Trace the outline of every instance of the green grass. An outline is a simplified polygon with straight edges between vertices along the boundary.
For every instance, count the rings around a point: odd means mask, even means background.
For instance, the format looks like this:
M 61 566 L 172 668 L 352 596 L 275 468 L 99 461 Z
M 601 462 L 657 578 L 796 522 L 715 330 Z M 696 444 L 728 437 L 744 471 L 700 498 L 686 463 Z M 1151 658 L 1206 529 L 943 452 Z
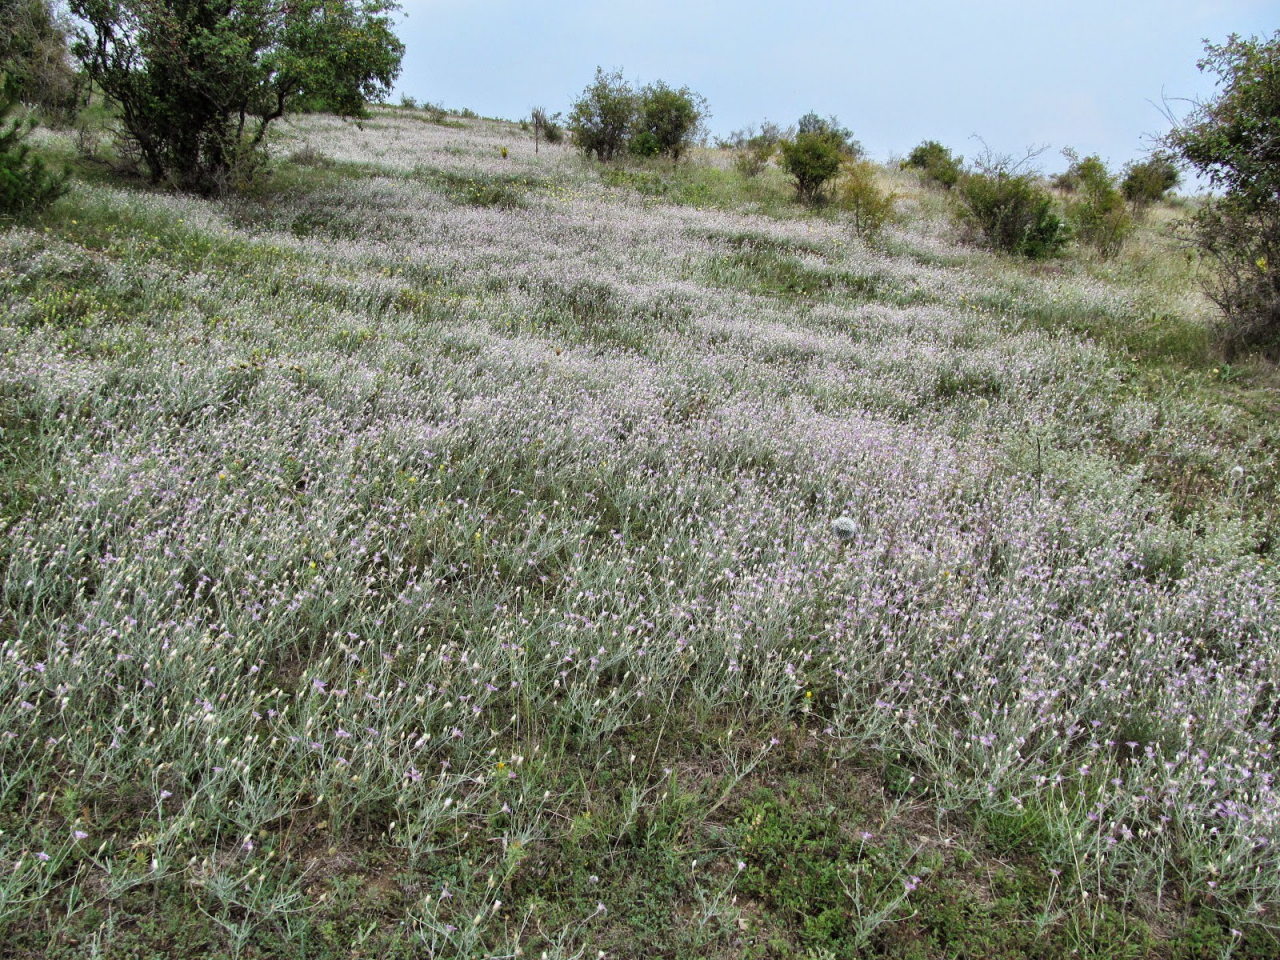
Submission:
M 441 838 L 440 852 L 417 860 L 331 843 L 315 817 L 293 822 L 283 844 L 278 833 L 265 840 L 280 861 L 260 889 L 255 879 L 224 891 L 214 870 L 200 886 L 166 879 L 124 890 L 111 901 L 110 914 L 89 890 L 64 890 L 39 922 L 11 930 L 7 956 L 71 959 L 97 942 L 104 957 L 230 958 L 228 939 L 242 929 L 253 943 L 249 957 L 420 957 L 423 931 L 434 931 L 436 955 L 482 955 L 518 934 L 531 955 L 568 946 L 538 931 L 584 931 L 606 955 L 631 956 L 639 943 L 650 957 L 864 957 L 1040 960 L 1084 955 L 1102 958 L 1212 957 L 1237 941 L 1211 906 L 1160 912 L 1157 926 L 1126 911 L 1122 902 L 1073 902 L 1043 856 L 1043 828 L 1033 816 L 987 815 L 978 824 L 929 814 L 927 799 L 896 803 L 865 764 L 838 760 L 799 730 L 784 731 L 778 761 L 786 783 L 770 788 L 757 777 L 715 776 L 719 759 L 703 745 L 734 736 L 724 728 L 681 727 L 669 732 L 663 753 L 683 771 L 645 781 L 642 760 L 628 761 L 657 747 L 651 736 L 631 737 L 618 750 L 577 744 L 577 773 L 548 763 L 512 791 L 512 801 L 548 787 L 566 827 L 560 836 L 531 838 L 526 846 L 498 849 L 464 818 Z M 1262 958 L 1280 955 L 1276 941 L 1254 930 L 1243 955 Z M 275 905 L 254 915 L 235 905 L 250 902 Z
M 934 298 L 917 288 L 908 287 L 889 277 L 876 272 L 859 272 L 811 262 L 821 256 L 799 247 L 787 249 L 752 242 L 749 238 L 733 237 L 727 244 L 731 252 L 711 256 L 704 264 L 698 278 L 710 285 L 742 290 L 749 293 L 800 301 L 814 301 L 835 298 L 845 301 L 874 301 L 900 306 L 918 305 L 931 302 Z
M 794 204 L 794 189 L 781 171 L 771 167 L 755 178 L 744 178 L 732 170 L 723 168 L 716 151 L 695 151 L 691 160 L 677 165 L 662 161 L 639 161 L 629 158 L 618 164 L 598 166 L 600 179 L 607 186 L 664 202 L 690 207 L 729 210 L 747 210 L 773 217 L 791 219 L 810 215 L 809 211 Z
M 437 188 L 456 203 L 480 207 L 495 207 L 505 209 L 513 209 L 523 206 L 524 198 L 530 192 L 544 189 L 550 184 L 543 178 L 517 174 L 468 174 L 434 168 L 420 167 L 414 171 L 414 178 Z

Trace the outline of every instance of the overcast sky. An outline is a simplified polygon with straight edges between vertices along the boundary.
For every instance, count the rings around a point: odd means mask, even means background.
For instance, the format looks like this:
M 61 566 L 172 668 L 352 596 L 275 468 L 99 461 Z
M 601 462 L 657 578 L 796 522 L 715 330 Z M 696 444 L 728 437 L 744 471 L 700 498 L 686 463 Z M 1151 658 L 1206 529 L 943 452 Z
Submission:
M 399 30 L 407 49 L 397 93 L 510 120 L 526 116 L 533 104 L 563 111 L 593 78 L 596 67 L 621 68 L 633 82 L 663 81 L 699 92 L 708 99 L 714 135 L 768 119 L 787 125 L 809 110 L 838 117 L 877 159 L 904 154 L 923 139 L 936 139 L 968 157 L 980 150 L 975 134 L 1000 153 L 1021 153 L 1030 145 L 1050 147 L 1040 164 L 1049 171 L 1065 165 L 1058 152 L 1067 145 L 1117 165 L 1142 155 L 1150 137 L 1168 129 L 1160 104 L 1185 113 L 1183 99 L 1213 94 L 1213 81 L 1195 68 L 1205 39 L 1219 44 L 1232 33 L 1267 35 L 1280 27 L 1280 3 L 1248 0 L 1076 0 L 1070 3 L 1027 0 L 832 2 L 809 0 L 590 0 L 406 0 Z

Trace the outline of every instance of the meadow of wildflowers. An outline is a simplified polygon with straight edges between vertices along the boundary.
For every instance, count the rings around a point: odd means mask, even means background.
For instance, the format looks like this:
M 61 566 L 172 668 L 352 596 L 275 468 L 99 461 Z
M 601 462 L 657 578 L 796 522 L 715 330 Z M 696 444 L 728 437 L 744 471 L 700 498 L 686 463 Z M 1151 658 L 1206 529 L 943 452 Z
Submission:
M 319 116 L 295 121 L 286 135 L 327 163 L 281 166 L 275 187 L 254 198 L 211 203 L 86 179 L 40 224 L 0 233 L 0 540 L 0 924 L 15 955 L 178 956 L 758 956 L 957 955 L 919 899 L 966 875 L 954 858 L 1014 858 L 1027 869 L 1043 944 L 1090 950 L 1213 927 L 1221 955 L 1268 955 L 1280 919 L 1280 796 L 1274 755 L 1279 708 L 1274 401 L 1263 390 L 1223 396 L 1212 370 L 1151 365 L 1084 331 L 1142 322 L 1176 296 L 1077 262 L 1046 272 L 963 247 L 923 195 L 870 247 L 837 218 L 675 202 L 607 182 L 573 156 L 500 123 L 428 124 L 412 110 L 383 110 L 362 127 Z M 797 920 L 772 900 L 760 836 L 788 837 L 764 789 L 803 815 L 838 808 L 842 933 Z M 631 876 L 658 877 L 679 909 L 662 920 L 637 913 Z M 894 853 L 895 816 L 912 825 L 914 845 Z

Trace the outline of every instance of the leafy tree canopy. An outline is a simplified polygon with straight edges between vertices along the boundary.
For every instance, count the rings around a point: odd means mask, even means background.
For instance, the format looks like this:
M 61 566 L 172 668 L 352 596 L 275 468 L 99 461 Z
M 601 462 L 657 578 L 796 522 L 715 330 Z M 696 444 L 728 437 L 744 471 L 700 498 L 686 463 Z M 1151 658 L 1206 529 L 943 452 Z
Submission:
M 643 151 L 667 156 L 676 162 L 701 133 L 709 115 L 705 99 L 686 87 L 675 89 L 660 81 L 641 89 L 639 96 L 634 141 L 643 143 L 651 147 L 651 151 Z
M 1190 238 L 1218 268 L 1207 284 L 1207 293 L 1223 311 L 1218 333 L 1227 355 L 1253 348 L 1280 359 L 1280 204 L 1280 31 L 1268 39 L 1231 37 L 1222 45 L 1207 44 L 1200 70 L 1217 74 L 1219 91 L 1216 98 L 1196 104 L 1191 113 L 1165 136 L 1164 146 L 1207 178 L 1220 194 L 1201 206 L 1191 221 L 1184 225 Z
M 249 171 L 271 123 L 307 102 L 344 115 L 359 115 L 367 103 L 386 94 L 399 73 L 404 47 L 392 30 L 391 14 L 399 8 L 392 0 L 71 0 L 71 10 L 83 23 L 73 50 L 90 76 L 120 108 L 123 125 L 139 151 L 153 183 L 168 179 L 181 188 L 208 193 L 224 187 L 237 175 Z
M 638 96 L 619 69 L 608 73 L 598 66 L 594 81 L 571 106 L 568 125 L 574 145 L 585 155 L 595 154 L 600 161 L 609 162 L 626 150 L 638 109 Z
M 1175 161 L 1166 155 L 1158 153 L 1140 162 L 1132 162 L 1126 166 L 1122 189 L 1125 198 L 1136 207 L 1140 208 L 1163 199 L 1167 193 L 1178 185 L 1181 178 Z
M 1235 201 L 1249 206 L 1280 203 L 1280 31 L 1267 40 L 1232 35 L 1224 45 L 1206 44 L 1206 55 L 1198 63 L 1200 70 L 1217 74 L 1219 93 L 1213 100 L 1197 104 L 1191 114 L 1167 135 L 1166 145 Z

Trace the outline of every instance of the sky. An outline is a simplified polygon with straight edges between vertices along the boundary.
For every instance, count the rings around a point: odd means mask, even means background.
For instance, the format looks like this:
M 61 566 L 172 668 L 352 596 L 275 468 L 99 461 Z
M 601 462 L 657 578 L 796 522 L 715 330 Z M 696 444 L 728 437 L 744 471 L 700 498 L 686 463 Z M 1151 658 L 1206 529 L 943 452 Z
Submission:
M 1205 40 L 1221 44 L 1230 34 L 1269 35 L 1280 28 L 1280 0 L 1163 0 L 1078 0 L 1074 2 L 897 0 L 832 2 L 772 0 L 594 0 L 404 0 L 398 31 L 407 48 L 396 93 L 486 116 L 520 119 L 536 105 L 563 112 L 593 79 L 596 68 L 621 69 L 636 84 L 659 80 L 693 89 L 709 101 L 711 134 L 721 136 L 767 119 L 786 126 L 811 110 L 838 118 L 877 160 L 904 155 L 924 139 L 935 139 L 968 158 L 989 150 L 1020 157 L 1033 148 L 1047 147 L 1038 164 L 1048 172 L 1065 167 L 1060 151 L 1067 146 L 1117 166 L 1146 154 L 1152 139 L 1169 129 L 1165 109 L 1184 115 L 1192 99 L 1213 96 L 1213 77 L 1197 70 Z

